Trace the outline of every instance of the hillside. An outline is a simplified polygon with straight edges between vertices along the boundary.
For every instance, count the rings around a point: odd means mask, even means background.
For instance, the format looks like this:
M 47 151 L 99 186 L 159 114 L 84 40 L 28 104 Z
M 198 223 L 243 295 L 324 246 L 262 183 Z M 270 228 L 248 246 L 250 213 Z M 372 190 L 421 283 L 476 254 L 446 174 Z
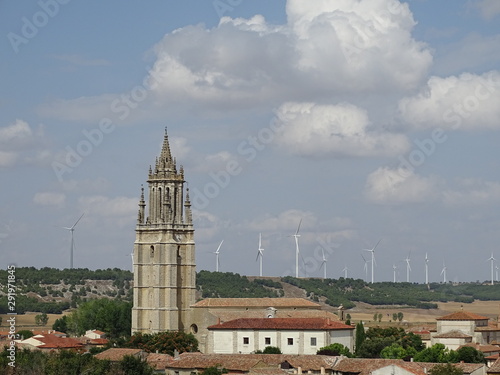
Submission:
M 197 299 L 207 298 L 234 297 L 304 297 L 335 309 L 342 304 L 344 308 L 358 310 L 362 306 L 426 309 L 437 309 L 439 303 L 453 302 L 461 304 L 471 303 L 475 300 L 486 301 L 496 301 L 500 293 L 500 284 L 488 285 L 477 283 L 451 284 L 433 283 L 428 286 L 423 284 L 383 282 L 371 284 L 359 279 L 332 279 L 279 277 L 248 277 L 237 274 L 200 271 L 197 275 Z M 80 301 L 97 298 L 116 298 L 131 301 L 133 277 L 132 272 L 118 269 L 95 270 L 81 269 L 63 270 L 48 268 L 21 267 L 16 269 L 16 284 L 17 288 L 16 307 L 18 313 L 29 311 L 52 313 L 59 313 L 71 307 L 76 307 Z M 0 313 L 7 313 L 7 271 L 0 269 Z

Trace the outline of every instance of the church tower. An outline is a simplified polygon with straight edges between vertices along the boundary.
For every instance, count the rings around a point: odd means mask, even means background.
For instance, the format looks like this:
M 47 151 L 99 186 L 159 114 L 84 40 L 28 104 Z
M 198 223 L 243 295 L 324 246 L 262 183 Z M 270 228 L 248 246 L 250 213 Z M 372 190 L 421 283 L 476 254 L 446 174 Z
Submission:
M 188 330 L 191 323 L 190 306 L 195 303 L 195 255 L 194 232 L 188 188 L 184 198 L 184 171 L 182 166 L 177 171 L 176 160 L 171 155 L 166 129 L 161 154 L 156 159 L 154 170 L 150 166 L 148 180 L 148 205 L 145 200 L 144 188 L 142 188 L 137 221 L 133 258 L 134 280 L 133 292 L 132 333 L 137 332 L 152 333 L 170 330 Z

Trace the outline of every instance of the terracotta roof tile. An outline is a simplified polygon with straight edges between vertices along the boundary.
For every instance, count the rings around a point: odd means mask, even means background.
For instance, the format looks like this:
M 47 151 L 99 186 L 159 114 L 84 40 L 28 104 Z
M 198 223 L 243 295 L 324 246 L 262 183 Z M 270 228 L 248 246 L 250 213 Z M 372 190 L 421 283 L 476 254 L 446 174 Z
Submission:
M 460 321 L 479 320 L 489 320 L 489 318 L 476 314 L 464 311 L 460 311 L 437 318 L 436 320 L 440 321 L 443 320 Z
M 500 352 L 500 347 L 496 345 L 482 345 L 475 343 L 470 343 L 462 345 L 458 348 L 463 347 L 472 347 L 486 354 L 487 353 Z
M 282 363 L 286 361 L 294 368 L 301 367 L 303 371 L 318 371 L 322 368 L 331 368 L 338 357 L 315 355 L 251 354 L 212 354 L 190 353 L 183 353 L 178 357 L 175 358 L 167 364 L 167 368 L 201 369 L 213 366 L 221 366 L 230 371 L 249 371 L 254 368 L 256 373 L 261 370 L 276 369 Z
M 286 310 L 278 310 L 275 318 L 329 318 L 333 321 L 339 321 L 339 316 L 329 311 L 313 309 L 308 309 Z M 265 310 L 261 309 L 251 309 L 243 311 L 238 310 L 220 309 L 222 310 L 212 311 L 210 313 L 224 321 L 234 320 L 240 318 L 265 318 Z
M 59 349 L 63 349 L 80 348 L 84 345 L 78 340 L 73 338 L 61 337 L 52 334 L 48 334 L 44 335 L 38 335 L 33 337 L 43 344 L 36 347 L 41 348 L 48 349 L 50 348 Z
M 136 356 L 140 355 L 143 353 L 141 349 L 118 348 L 117 348 L 111 348 L 95 355 L 96 359 L 101 359 L 113 361 L 121 361 L 125 355 L 129 355 Z
M 433 338 L 470 338 L 473 336 L 463 333 L 462 331 L 456 330 L 452 330 L 436 335 L 434 335 Z
M 167 354 L 151 353 L 147 355 L 146 359 L 147 363 L 153 367 L 157 370 L 164 370 L 169 363 L 173 360 L 173 357 Z
M 320 308 L 320 305 L 316 303 L 303 298 L 207 298 L 196 303 L 191 306 L 195 308 L 204 307 L 277 307 L 290 307 L 313 308 Z
M 345 330 L 354 329 L 355 327 L 341 323 L 337 321 L 333 321 L 327 318 L 241 318 L 214 325 L 208 327 L 208 329 L 258 329 L 260 330 L 273 329 L 313 330 Z

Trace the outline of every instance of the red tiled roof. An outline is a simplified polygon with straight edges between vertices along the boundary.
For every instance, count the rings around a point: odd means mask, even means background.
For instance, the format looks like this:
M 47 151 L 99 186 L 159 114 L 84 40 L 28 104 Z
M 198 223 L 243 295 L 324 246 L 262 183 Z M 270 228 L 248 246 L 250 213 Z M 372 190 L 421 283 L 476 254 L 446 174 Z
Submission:
M 484 366 L 484 364 L 466 363 L 452 363 L 452 365 L 461 369 L 464 373 L 464 375 L 469 374 L 476 371 Z M 440 365 L 441 363 L 418 362 L 417 362 L 412 362 L 418 365 L 424 369 L 428 370 L 432 369 L 435 365 Z
M 436 319 L 436 320 L 440 321 L 444 320 L 455 321 L 460 321 L 485 320 L 489 320 L 489 318 L 476 314 L 464 311 L 459 311 L 454 313 L 446 315 Z
M 262 308 L 273 307 L 282 307 L 320 308 L 320 305 L 316 303 L 303 298 L 207 298 L 196 303 L 191 306 L 195 308 L 202 307 L 258 307 Z
M 499 357 L 488 370 L 487 373 L 500 373 L 500 359 Z
M 147 363 L 151 366 L 157 370 L 164 370 L 169 363 L 173 360 L 173 357 L 167 354 L 153 353 L 149 353 L 146 358 Z
M 50 348 L 59 349 L 82 348 L 82 343 L 78 340 L 73 338 L 61 337 L 52 334 L 48 334 L 44 335 L 38 335 L 34 338 L 44 344 L 37 346 L 39 348 L 43 348 L 48 349 Z
M 406 362 L 400 359 L 373 359 L 351 358 L 344 358 L 332 368 L 336 371 L 350 373 L 361 375 L 369 375 L 372 371 L 392 365 L 400 367 L 413 374 L 418 375 L 425 375 L 424 371 L 418 364 L 411 362 Z
M 96 359 L 101 359 L 113 361 L 120 361 L 122 360 L 124 356 L 128 355 L 137 356 L 141 354 L 143 350 L 139 349 L 119 348 L 111 348 L 95 355 Z
M 190 369 L 202 369 L 213 366 L 221 366 L 230 371 L 235 371 L 246 372 L 252 369 L 257 369 L 255 371 L 267 369 L 275 369 L 285 361 L 295 368 L 301 367 L 303 371 L 318 371 L 322 368 L 332 368 L 333 364 L 337 361 L 339 357 L 335 357 L 318 355 L 294 355 L 272 354 L 212 354 L 190 353 L 183 353 L 168 363 L 167 368 Z
M 283 330 L 287 329 L 298 330 L 345 330 L 354 329 L 354 327 L 337 321 L 333 321 L 327 318 L 241 318 L 214 325 L 208 327 L 208 329 L 242 329 L 275 330 Z
M 470 338 L 473 336 L 464 333 L 461 331 L 457 330 L 454 330 L 446 332 L 436 335 L 434 335 L 433 338 Z
M 463 347 L 472 347 L 479 351 L 480 351 L 486 354 L 487 353 L 500 352 L 500 347 L 496 345 L 482 345 L 475 343 L 470 343 L 462 345 L 458 348 Z

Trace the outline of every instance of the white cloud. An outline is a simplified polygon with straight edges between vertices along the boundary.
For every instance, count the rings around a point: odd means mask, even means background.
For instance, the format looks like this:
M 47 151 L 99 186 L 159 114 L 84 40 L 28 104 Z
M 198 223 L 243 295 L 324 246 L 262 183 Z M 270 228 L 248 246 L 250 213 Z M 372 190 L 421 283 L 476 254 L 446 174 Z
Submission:
M 245 225 L 250 229 L 255 231 L 276 232 L 283 232 L 284 235 L 292 235 L 297 229 L 300 221 L 301 223 L 301 232 L 306 231 L 309 229 L 316 227 L 318 220 L 312 212 L 293 209 L 291 209 L 275 215 L 268 214 L 263 217 L 258 218 Z
M 271 25 L 260 14 L 248 19 L 223 17 L 217 27 L 208 29 L 201 25 L 183 27 L 168 34 L 154 46 L 156 60 L 144 82 L 148 98 L 139 104 L 141 108 L 131 111 L 133 116 L 146 116 L 154 113 L 175 112 L 189 104 L 189 110 L 202 111 L 209 107 L 213 110 L 236 110 L 244 108 L 254 109 L 263 106 L 275 106 L 286 100 L 312 100 L 346 94 L 370 93 L 376 95 L 405 91 L 417 87 L 425 78 L 432 63 L 432 56 L 426 45 L 415 40 L 411 35 L 415 22 L 407 5 L 395 0 L 361 1 L 331 0 L 317 1 L 289 0 L 287 4 L 287 24 Z M 55 101 L 39 108 L 42 115 L 74 121 L 94 121 L 100 117 L 116 115 L 110 107 L 111 103 L 130 93 L 124 93 Z
M 392 169 L 387 167 L 380 167 L 368 176 L 365 188 L 365 195 L 367 199 L 375 203 L 403 203 L 422 202 L 438 198 L 438 187 L 440 183 L 439 179 L 434 177 L 427 178 L 419 176 L 403 168 Z
M 460 189 L 454 190 L 447 190 L 443 192 L 444 203 L 451 206 L 478 205 L 491 204 L 500 202 L 500 182 L 485 181 L 473 179 L 465 179 L 459 182 Z
M 33 200 L 36 204 L 44 206 L 53 206 L 59 208 L 63 207 L 65 203 L 66 199 L 66 195 L 62 193 L 46 192 L 42 192 L 40 193 L 36 193 Z
M 475 6 L 479 11 L 482 17 L 487 20 L 490 20 L 494 18 L 498 15 L 500 14 L 500 2 L 497 0 L 481 0 L 474 3 L 473 3 Z
M 78 203 L 81 209 L 90 215 L 93 215 L 105 217 L 114 217 L 118 216 L 129 217 L 137 214 L 138 206 L 138 199 L 136 198 L 119 197 L 113 198 L 97 195 L 93 196 L 87 196 L 79 198 Z
M 276 144 L 292 153 L 305 156 L 391 156 L 405 153 L 409 148 L 409 142 L 405 136 L 376 130 L 372 127 L 365 111 L 353 105 L 344 103 L 336 105 L 319 105 L 312 103 L 294 103 L 290 102 L 282 105 L 276 112 L 276 126 L 280 129 L 277 133 L 275 139 Z
M 497 70 L 479 75 L 464 73 L 459 76 L 453 76 L 442 78 L 434 76 L 430 78 L 425 88 L 415 96 L 403 98 L 399 103 L 399 112 L 403 120 L 415 127 L 422 129 L 436 127 L 455 130 L 494 129 L 499 127 L 500 108 L 498 104 L 500 100 L 500 74 Z
M 17 119 L 14 123 L 0 129 L 0 142 L 3 144 L 7 144 L 14 141 L 29 139 L 32 137 L 33 133 L 28 123 L 22 120 Z

